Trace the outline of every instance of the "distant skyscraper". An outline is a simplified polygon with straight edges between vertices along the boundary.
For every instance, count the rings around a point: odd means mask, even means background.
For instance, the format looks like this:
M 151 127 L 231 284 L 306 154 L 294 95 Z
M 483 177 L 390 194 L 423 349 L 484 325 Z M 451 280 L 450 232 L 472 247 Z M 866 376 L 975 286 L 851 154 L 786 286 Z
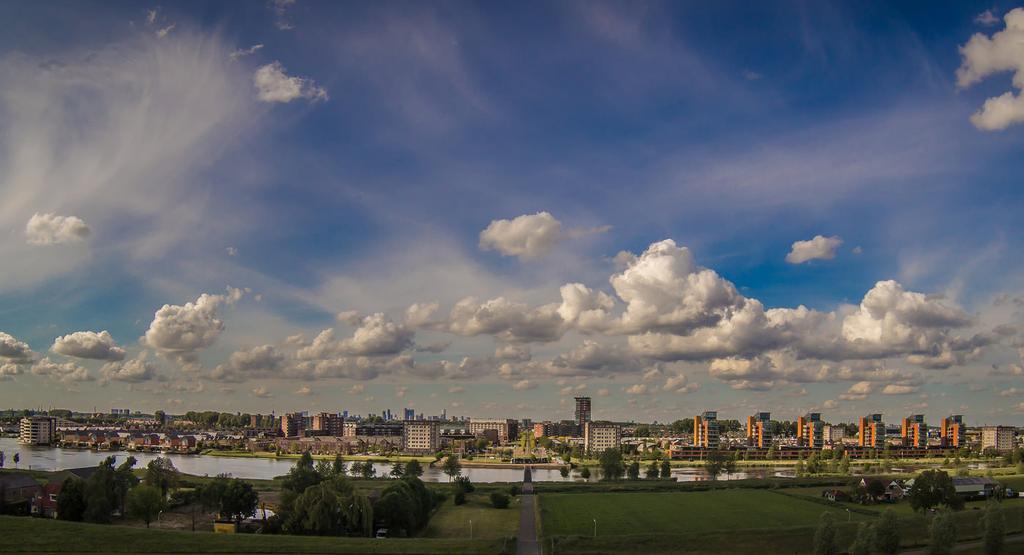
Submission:
M 575 409 L 574 418 L 578 433 L 582 434 L 586 423 L 591 421 L 592 406 L 590 397 L 575 397 Z
M 403 420 L 410 421 L 410 420 L 414 420 L 416 419 L 415 410 L 413 409 L 408 408 L 404 409 L 404 416 Z

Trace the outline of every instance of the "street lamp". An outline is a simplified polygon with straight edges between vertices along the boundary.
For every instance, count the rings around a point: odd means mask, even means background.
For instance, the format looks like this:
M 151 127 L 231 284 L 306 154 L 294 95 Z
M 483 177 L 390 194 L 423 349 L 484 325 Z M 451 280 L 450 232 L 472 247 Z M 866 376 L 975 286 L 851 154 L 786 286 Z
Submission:
M 473 537 L 473 528 L 472 521 L 470 518 L 469 522 L 470 530 L 470 539 L 474 538 Z
M 597 519 L 595 518 L 593 519 L 594 525 L 594 533 L 593 535 L 595 539 L 597 536 Z
M 847 508 L 845 509 L 848 514 L 848 522 L 852 521 L 852 514 L 849 508 Z

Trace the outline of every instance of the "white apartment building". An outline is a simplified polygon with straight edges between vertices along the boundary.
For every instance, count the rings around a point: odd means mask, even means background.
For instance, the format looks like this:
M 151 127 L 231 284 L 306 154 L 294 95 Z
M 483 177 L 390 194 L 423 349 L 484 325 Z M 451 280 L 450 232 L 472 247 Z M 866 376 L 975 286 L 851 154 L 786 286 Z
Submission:
M 986 426 L 982 428 L 981 443 L 982 450 L 991 449 L 1001 452 L 1011 451 L 1014 446 L 1015 433 L 1014 428 L 1006 426 Z
M 34 416 L 21 419 L 19 429 L 19 443 L 31 445 L 48 445 L 59 441 L 56 434 L 57 422 L 57 418 L 48 416 Z
M 436 453 L 439 449 L 439 421 L 415 420 L 409 420 L 404 422 L 402 441 L 402 447 L 404 452 L 419 453 Z
M 584 446 L 586 451 L 592 454 L 598 454 L 610 448 L 619 448 L 621 439 L 621 428 L 618 424 L 606 423 L 585 422 L 584 427 Z

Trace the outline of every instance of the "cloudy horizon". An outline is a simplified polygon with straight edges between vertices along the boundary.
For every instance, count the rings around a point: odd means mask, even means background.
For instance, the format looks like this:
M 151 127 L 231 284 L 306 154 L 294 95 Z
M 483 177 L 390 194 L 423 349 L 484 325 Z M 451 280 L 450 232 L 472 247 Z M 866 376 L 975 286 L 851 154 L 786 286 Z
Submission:
M 1024 8 L 1010 5 L 902 6 L 781 5 L 751 7 L 587 2 L 509 7 L 446 3 L 349 5 L 277 0 L 236 5 L 181 4 L 172 8 L 127 2 L 0 5 L 5 30 L 0 42 L 0 187 L 3 192 L 0 280 L 0 408 L 274 411 L 397 412 L 544 419 L 571 419 L 573 396 L 591 395 L 596 419 L 668 422 L 710 410 L 735 419 L 763 410 L 784 421 L 814 409 L 833 422 L 881 411 L 889 421 L 920 412 L 933 424 L 947 414 L 964 414 L 967 424 L 1024 424 L 1024 274 L 1020 145 L 1024 144 Z

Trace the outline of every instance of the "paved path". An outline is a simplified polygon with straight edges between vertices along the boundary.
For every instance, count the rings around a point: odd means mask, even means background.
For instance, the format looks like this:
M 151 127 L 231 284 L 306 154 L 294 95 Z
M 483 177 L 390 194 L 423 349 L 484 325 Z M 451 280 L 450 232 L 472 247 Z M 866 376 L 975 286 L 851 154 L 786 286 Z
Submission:
M 521 504 L 520 523 L 517 544 L 517 555 L 542 555 L 536 529 L 535 508 L 535 498 L 531 470 L 528 466 L 524 471 L 524 476 L 522 492 L 520 499 Z
M 1017 544 L 1024 542 L 1024 534 L 1016 533 L 1018 534 L 1007 535 L 1005 539 L 1005 546 L 1003 552 L 1008 554 L 1021 552 L 1014 549 L 1021 549 Z M 955 544 L 954 552 L 966 551 L 970 549 L 974 549 L 982 547 L 982 540 L 974 540 Z M 928 547 L 902 551 L 900 555 L 927 555 Z

